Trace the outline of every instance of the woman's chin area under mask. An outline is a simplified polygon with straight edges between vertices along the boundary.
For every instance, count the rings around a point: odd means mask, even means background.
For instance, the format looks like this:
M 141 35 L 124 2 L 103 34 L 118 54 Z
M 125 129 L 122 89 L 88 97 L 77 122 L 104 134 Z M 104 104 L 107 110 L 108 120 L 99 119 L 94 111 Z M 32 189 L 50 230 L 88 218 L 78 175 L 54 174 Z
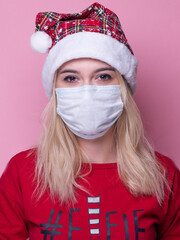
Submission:
M 78 59 L 74 59 L 67 62 L 60 67 L 57 71 L 57 75 L 55 87 L 58 88 L 65 88 L 78 87 L 86 85 L 119 85 L 119 82 L 115 68 L 104 62 L 96 59 L 86 58 L 80 58 Z
M 94 139 L 85 139 L 78 136 L 76 136 L 78 142 L 81 148 L 85 151 L 89 161 L 93 163 L 109 163 L 116 162 L 116 152 L 114 136 L 115 123 L 114 125 L 110 127 L 106 133 L 102 136 Z

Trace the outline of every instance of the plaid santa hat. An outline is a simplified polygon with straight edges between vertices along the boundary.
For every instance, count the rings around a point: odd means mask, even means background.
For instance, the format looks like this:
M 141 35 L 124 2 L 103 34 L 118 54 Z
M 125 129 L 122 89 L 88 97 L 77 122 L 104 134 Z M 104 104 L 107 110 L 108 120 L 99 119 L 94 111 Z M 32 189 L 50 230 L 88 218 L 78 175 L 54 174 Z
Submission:
M 128 42 L 123 31 L 119 20 L 116 14 L 95 1 L 91 6 L 79 13 L 69 14 L 60 14 L 53 12 L 42 12 L 37 14 L 36 19 L 36 32 L 31 37 L 31 46 L 33 50 L 42 53 L 48 53 L 42 72 L 42 80 L 47 96 L 50 98 L 52 94 L 53 81 L 56 70 L 64 63 L 70 60 L 80 58 L 91 58 L 103 61 L 117 69 L 126 80 L 134 94 L 136 86 L 136 74 L 138 62 Z

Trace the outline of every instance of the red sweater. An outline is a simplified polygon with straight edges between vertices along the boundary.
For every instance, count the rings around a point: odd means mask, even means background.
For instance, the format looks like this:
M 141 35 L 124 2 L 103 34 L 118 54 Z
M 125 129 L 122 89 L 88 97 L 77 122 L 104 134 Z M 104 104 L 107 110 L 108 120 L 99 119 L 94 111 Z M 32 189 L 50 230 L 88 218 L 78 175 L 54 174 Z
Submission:
M 88 240 L 86 239 L 95 240 L 99 239 L 104 240 L 153 240 L 157 239 L 166 240 L 180 240 L 180 192 L 178 188 L 180 187 L 180 176 L 179 171 L 174 165 L 171 160 L 164 156 L 157 154 L 159 159 L 168 171 L 169 181 L 172 193 L 167 192 L 162 207 L 159 206 L 156 197 L 145 196 L 137 197 L 132 196 L 122 183 L 118 176 L 116 163 L 98 164 L 92 164 L 92 172 L 86 177 L 90 185 L 86 184 L 92 194 L 91 196 L 78 189 L 78 203 L 73 206 L 63 206 L 58 202 L 52 202 L 47 191 L 38 202 L 32 196 L 33 191 L 35 186 L 32 182 L 35 164 L 36 159 L 34 155 L 27 157 L 28 150 L 18 154 L 11 159 L 0 180 L 0 239 L 19 240 L 24 240 L 29 237 L 30 240 Z

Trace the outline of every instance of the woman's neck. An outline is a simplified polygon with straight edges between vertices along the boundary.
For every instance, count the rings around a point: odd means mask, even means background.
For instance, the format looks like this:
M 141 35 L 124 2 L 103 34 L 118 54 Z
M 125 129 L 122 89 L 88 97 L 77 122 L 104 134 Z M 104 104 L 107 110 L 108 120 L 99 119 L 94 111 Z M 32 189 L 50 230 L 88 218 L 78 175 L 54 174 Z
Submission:
M 110 128 L 106 134 L 100 138 L 94 139 L 89 140 L 78 137 L 77 136 L 77 140 L 80 146 L 87 156 L 90 162 L 95 163 L 105 163 L 116 162 L 117 159 L 116 152 L 115 142 L 113 134 L 114 128 Z

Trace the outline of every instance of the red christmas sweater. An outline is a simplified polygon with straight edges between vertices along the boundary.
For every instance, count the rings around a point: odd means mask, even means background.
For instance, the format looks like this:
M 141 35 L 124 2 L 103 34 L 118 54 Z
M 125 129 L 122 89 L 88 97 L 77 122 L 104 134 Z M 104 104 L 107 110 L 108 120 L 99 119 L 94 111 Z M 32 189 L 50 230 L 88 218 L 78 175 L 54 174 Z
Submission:
M 32 240 L 95 240 L 99 239 L 104 240 L 153 240 L 157 239 L 166 240 L 180 240 L 180 176 L 179 171 L 174 165 L 170 159 L 157 153 L 158 158 L 168 171 L 169 184 L 172 192 L 168 191 L 165 198 L 162 206 L 159 206 L 156 197 L 145 196 L 137 197 L 132 196 L 122 183 L 118 176 L 116 163 L 98 164 L 92 164 L 92 171 L 86 178 L 90 184 L 82 182 L 83 186 L 88 187 L 92 195 L 90 195 L 80 190 L 77 191 L 78 201 L 74 206 L 63 206 L 58 202 L 53 202 L 49 197 L 48 190 L 39 201 L 32 197 L 34 189 L 33 179 L 35 163 L 36 159 L 34 155 L 27 157 L 28 151 L 25 151 L 18 154 L 11 159 L 0 180 L 0 239 L 3 240 L 7 239 L 12 240 L 24 240 L 28 238 Z M 87 168 L 89 164 L 84 164 Z

